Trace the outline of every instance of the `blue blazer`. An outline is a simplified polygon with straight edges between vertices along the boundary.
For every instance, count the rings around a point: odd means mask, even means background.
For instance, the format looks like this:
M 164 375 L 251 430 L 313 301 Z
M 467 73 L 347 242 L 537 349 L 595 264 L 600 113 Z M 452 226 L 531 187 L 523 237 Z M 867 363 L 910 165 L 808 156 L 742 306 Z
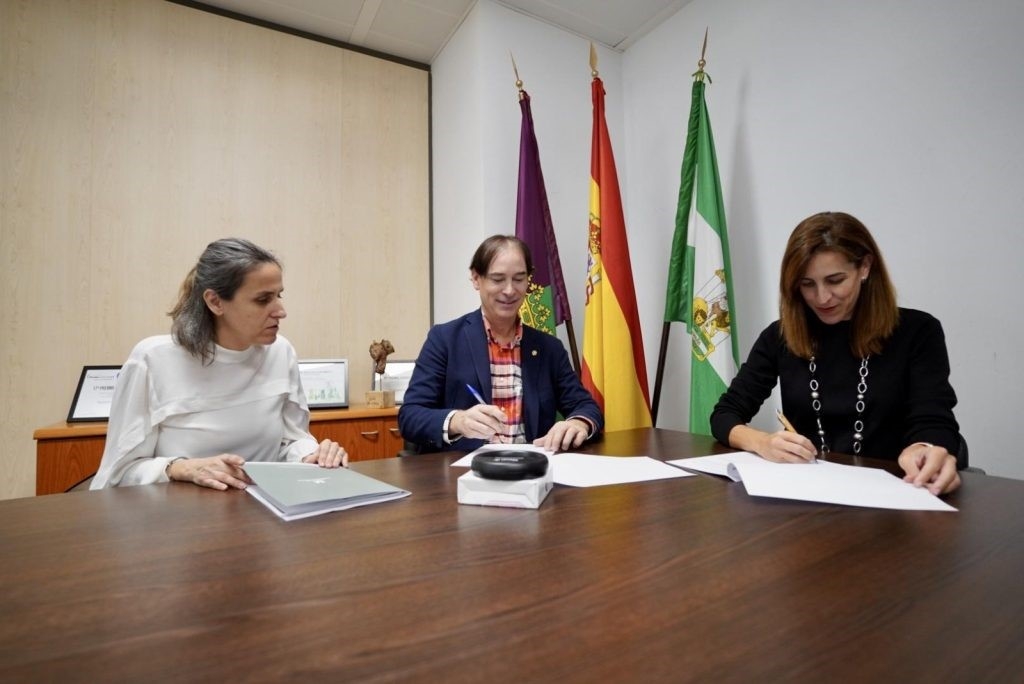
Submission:
M 484 440 L 463 438 L 449 446 L 444 443 L 442 432 L 445 418 L 451 411 L 468 409 L 477 403 L 467 388 L 467 383 L 479 390 L 485 401 L 492 403 L 492 390 L 487 340 L 481 310 L 475 311 L 430 329 L 416 364 L 398 416 L 401 434 L 406 441 L 415 443 L 420 451 L 434 451 L 450 449 L 473 450 L 484 444 Z M 559 413 L 564 418 L 581 416 L 593 421 L 596 436 L 603 427 L 603 418 L 599 407 L 573 371 L 563 344 L 558 338 L 524 325 L 521 346 L 521 365 L 523 388 L 523 417 L 526 440 L 531 441 L 546 434 L 554 424 Z

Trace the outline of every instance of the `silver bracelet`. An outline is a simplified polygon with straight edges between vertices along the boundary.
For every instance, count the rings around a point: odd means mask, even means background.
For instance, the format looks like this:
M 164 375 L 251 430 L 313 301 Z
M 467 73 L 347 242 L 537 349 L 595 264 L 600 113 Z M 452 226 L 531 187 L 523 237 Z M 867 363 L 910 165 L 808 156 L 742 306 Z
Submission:
M 170 473 L 170 469 L 173 464 L 177 461 L 187 459 L 187 457 L 183 456 L 175 457 L 170 459 L 165 467 L 165 474 L 170 482 L 171 479 Z

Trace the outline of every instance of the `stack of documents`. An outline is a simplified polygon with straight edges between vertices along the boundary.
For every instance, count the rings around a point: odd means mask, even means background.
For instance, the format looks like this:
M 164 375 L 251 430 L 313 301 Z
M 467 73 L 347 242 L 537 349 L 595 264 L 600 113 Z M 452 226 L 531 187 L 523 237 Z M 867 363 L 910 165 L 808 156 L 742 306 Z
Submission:
M 244 469 L 254 483 L 245 488 L 251 495 L 284 520 L 291 520 L 393 500 L 409 496 L 409 492 L 346 468 L 326 469 L 313 464 L 262 462 L 245 463 Z

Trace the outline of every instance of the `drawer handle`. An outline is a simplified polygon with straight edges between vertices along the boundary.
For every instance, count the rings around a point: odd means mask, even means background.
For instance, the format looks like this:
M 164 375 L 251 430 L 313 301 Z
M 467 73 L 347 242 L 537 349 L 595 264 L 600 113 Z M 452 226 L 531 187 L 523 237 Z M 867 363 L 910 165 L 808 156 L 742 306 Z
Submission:
M 392 427 L 388 429 L 393 435 L 401 437 L 400 431 L 398 428 Z
M 379 433 L 378 429 L 374 431 L 362 431 L 360 434 L 365 437 L 377 436 Z

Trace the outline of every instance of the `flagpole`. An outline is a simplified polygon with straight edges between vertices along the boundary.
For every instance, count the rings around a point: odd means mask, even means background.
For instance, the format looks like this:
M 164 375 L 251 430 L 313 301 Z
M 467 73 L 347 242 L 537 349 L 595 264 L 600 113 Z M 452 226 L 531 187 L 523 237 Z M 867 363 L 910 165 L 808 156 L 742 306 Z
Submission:
M 525 96 L 524 85 L 519 75 L 516 63 L 513 55 L 510 50 L 510 56 L 516 80 L 515 83 L 518 93 L 518 98 L 521 102 Z
M 662 383 L 664 372 L 671 322 L 666 321 L 663 325 L 658 362 L 656 370 L 655 385 L 652 400 L 652 426 L 657 428 L 657 420 L 659 408 Z
M 662 384 L 666 360 L 671 325 L 671 321 L 666 321 L 663 325 L 662 335 L 659 350 L 659 357 L 656 370 L 655 384 L 651 410 L 652 426 L 656 428 L 659 408 Z M 706 75 L 704 69 L 706 62 L 705 58 L 709 26 L 705 32 L 697 71 L 691 76 L 698 81 L 702 81 Z M 593 55 L 593 48 L 591 44 L 592 54 L 592 64 L 595 59 Z M 707 77 L 709 82 L 711 77 Z
M 581 376 L 581 369 L 575 333 L 572 321 L 566 310 L 567 316 L 564 321 L 570 349 L 573 366 L 575 372 L 577 376 Z M 510 50 L 510 57 L 515 77 L 515 83 L 518 93 L 518 98 L 521 103 L 528 96 L 524 88 L 524 84 L 518 72 L 518 68 L 513 55 Z M 537 257 L 543 255 L 535 255 Z
M 581 376 L 581 372 L 579 356 L 573 324 L 571 319 L 567 319 L 565 322 L 572 360 L 574 369 L 578 377 Z
M 598 59 L 596 49 L 593 42 L 589 42 L 589 63 L 591 70 L 591 74 L 594 79 L 599 78 L 598 65 Z M 574 366 L 578 375 L 582 376 L 578 353 L 576 346 L 575 337 L 574 333 L 571 333 L 570 342 Z M 567 329 L 572 330 L 571 325 L 571 321 L 567 320 Z

